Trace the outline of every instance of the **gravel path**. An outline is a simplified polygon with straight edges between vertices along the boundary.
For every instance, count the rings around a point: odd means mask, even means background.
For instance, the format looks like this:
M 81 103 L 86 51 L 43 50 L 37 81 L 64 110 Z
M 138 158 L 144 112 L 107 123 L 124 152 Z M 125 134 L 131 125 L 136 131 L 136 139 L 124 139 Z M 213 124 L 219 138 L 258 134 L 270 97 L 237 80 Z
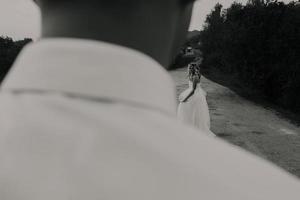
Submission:
M 289 121 L 278 116 L 275 111 L 266 109 L 263 107 L 245 99 L 239 96 L 229 89 L 207 79 L 203 77 L 202 82 L 202 87 L 208 94 L 207 99 L 210 109 L 212 131 L 220 137 L 231 143 L 254 153 L 259 156 L 269 160 L 299 177 L 300 177 L 300 128 L 290 123 Z M 187 78 L 186 69 L 180 69 L 175 71 L 170 72 L 175 81 L 177 88 L 177 95 L 189 86 L 187 84 Z

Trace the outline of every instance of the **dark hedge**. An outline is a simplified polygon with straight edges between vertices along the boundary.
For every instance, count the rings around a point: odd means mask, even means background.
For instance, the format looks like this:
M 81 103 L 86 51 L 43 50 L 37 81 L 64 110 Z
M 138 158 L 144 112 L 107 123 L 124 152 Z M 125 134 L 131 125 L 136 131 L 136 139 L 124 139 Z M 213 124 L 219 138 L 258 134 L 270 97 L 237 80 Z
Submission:
M 1 82 L 11 67 L 17 56 L 20 52 L 23 47 L 27 44 L 32 41 L 31 39 L 27 39 L 16 41 L 15 42 L 12 38 L 6 37 L 0 37 L 0 82 Z
M 300 8 L 299 1 L 286 4 L 282 2 L 272 1 L 253 0 L 244 5 L 237 3 L 232 4 L 230 8 L 224 10 L 220 4 L 217 4 L 210 14 L 207 16 L 206 23 L 200 37 L 201 46 L 200 47 L 203 57 L 202 67 L 208 68 L 213 67 L 217 68 L 224 73 L 233 74 L 246 86 L 262 93 L 271 101 L 283 107 L 291 110 L 300 113 L 300 19 Z

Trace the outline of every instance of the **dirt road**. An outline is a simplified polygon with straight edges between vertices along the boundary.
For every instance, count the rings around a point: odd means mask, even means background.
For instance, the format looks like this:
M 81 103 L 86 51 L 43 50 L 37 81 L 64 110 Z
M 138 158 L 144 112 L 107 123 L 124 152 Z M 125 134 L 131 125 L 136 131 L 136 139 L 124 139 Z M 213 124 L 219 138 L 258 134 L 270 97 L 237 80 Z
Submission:
M 210 109 L 212 131 L 218 136 L 235 145 L 237 145 L 258 155 L 276 164 L 299 177 L 300 177 L 300 127 L 295 126 L 287 120 L 277 115 L 275 111 L 267 109 L 243 98 L 239 96 L 229 89 L 207 79 L 203 77 L 202 82 L 202 87 L 208 94 L 207 99 Z M 187 82 L 186 68 L 170 72 L 175 81 L 177 88 L 177 94 L 178 94 L 188 87 Z

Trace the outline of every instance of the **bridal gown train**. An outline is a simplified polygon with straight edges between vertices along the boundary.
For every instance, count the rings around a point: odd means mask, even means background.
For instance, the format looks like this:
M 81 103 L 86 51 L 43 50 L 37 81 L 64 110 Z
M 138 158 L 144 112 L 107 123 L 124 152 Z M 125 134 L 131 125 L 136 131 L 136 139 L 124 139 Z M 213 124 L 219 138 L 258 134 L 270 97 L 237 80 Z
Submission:
M 211 132 L 210 127 L 210 118 L 208 105 L 206 99 L 206 93 L 202 88 L 200 84 L 198 84 L 196 89 L 193 95 L 185 102 L 180 102 L 177 113 L 179 120 L 185 123 L 193 126 L 201 130 L 205 133 L 211 136 L 215 136 L 215 134 Z M 193 83 L 189 82 L 189 88 L 180 94 L 180 99 L 183 99 L 191 92 L 192 88 L 192 84 Z

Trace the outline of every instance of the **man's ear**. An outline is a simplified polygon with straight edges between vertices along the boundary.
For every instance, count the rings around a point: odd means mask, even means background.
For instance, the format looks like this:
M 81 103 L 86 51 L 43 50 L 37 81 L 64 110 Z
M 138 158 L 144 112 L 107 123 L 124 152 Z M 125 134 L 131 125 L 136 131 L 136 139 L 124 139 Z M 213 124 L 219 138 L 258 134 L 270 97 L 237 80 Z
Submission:
M 180 0 L 182 4 L 194 3 L 194 2 L 198 0 Z
M 32 1 L 38 5 L 40 4 L 39 0 L 34 0 Z

